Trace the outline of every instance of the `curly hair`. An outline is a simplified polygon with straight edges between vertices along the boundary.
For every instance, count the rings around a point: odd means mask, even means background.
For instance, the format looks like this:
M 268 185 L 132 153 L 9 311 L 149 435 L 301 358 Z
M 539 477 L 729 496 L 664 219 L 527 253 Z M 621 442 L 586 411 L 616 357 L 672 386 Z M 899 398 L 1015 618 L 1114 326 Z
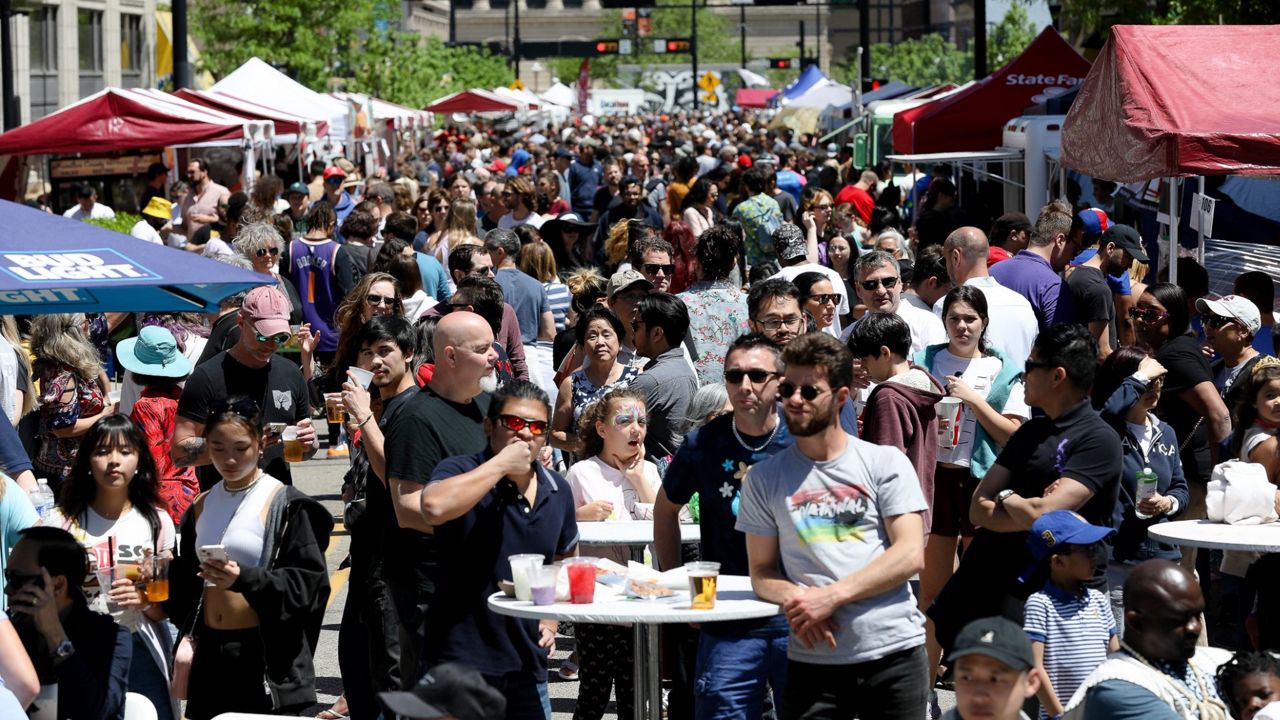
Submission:
M 742 251 L 742 234 L 727 225 L 717 224 L 704 231 L 698 238 L 695 253 L 702 279 L 709 281 L 716 281 L 728 278 L 736 264 L 738 258 Z
M 585 407 L 578 421 L 578 436 L 583 448 L 582 459 L 594 457 L 603 452 L 604 441 L 596 429 L 597 422 L 607 422 L 609 411 L 614 401 L 621 400 L 633 400 L 644 406 L 646 405 L 645 396 L 638 391 L 627 387 L 618 387 L 609 391 Z
M 1280 661 L 1268 652 L 1238 652 L 1229 660 L 1218 668 L 1215 678 L 1219 694 L 1227 703 L 1233 717 L 1243 717 L 1242 711 L 1245 699 L 1236 699 L 1235 694 L 1235 685 L 1247 676 L 1255 674 L 1268 674 L 1280 677 Z
M 280 232 L 274 225 L 267 222 L 253 222 L 241 226 L 233 242 L 234 250 L 250 260 L 258 250 L 274 247 L 282 251 L 284 244 Z
M 30 345 L 38 374 L 42 366 L 52 364 L 66 366 L 83 382 L 96 382 L 101 370 L 101 359 L 97 350 L 83 331 L 84 314 L 53 313 L 37 315 L 32 319 L 30 330 Z

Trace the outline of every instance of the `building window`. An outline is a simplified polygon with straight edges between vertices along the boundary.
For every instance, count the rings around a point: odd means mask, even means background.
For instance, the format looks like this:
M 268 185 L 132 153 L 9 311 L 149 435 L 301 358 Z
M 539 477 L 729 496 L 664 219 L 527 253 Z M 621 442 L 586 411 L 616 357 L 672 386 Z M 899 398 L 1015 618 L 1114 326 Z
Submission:
M 78 22 L 79 58 L 79 88 L 81 97 L 85 97 L 102 89 L 105 85 L 103 66 L 103 12 L 94 10 L 79 9 L 77 18 Z
M 122 86 L 127 87 L 142 87 L 145 36 L 143 32 L 142 17 L 138 15 L 121 14 L 121 54 Z
M 57 6 L 43 6 L 31 11 L 29 23 L 30 61 L 31 74 L 30 81 L 30 105 L 31 119 L 38 119 L 58 109 L 57 66 L 57 48 L 58 44 L 57 23 Z

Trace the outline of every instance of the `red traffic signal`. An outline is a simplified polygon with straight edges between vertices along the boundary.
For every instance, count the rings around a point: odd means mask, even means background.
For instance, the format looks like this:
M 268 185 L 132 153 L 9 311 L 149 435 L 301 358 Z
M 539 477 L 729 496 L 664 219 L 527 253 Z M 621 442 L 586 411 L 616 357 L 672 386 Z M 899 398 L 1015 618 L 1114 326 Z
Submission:
M 666 40 L 666 52 L 671 53 L 675 53 L 688 52 L 690 49 L 690 40 Z
M 790 69 L 794 66 L 795 60 L 791 58 L 771 58 L 768 60 L 770 69 Z
M 619 44 L 617 40 L 603 40 L 596 42 L 595 49 L 598 54 L 618 54 L 619 50 Z

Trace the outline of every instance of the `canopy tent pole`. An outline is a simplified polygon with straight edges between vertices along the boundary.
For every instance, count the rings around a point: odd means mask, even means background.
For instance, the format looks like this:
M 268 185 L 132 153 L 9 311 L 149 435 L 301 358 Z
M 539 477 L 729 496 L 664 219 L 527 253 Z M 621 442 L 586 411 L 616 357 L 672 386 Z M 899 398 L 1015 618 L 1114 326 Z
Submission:
M 1199 225 L 1198 236 L 1197 260 L 1202 266 L 1205 261 L 1205 247 L 1206 235 L 1203 217 L 1201 217 Z M 1198 177 L 1198 194 L 1203 198 L 1206 188 L 1206 177 L 1202 175 Z M 1193 212 L 1199 212 L 1198 208 L 1193 208 Z
M 1169 178 L 1170 208 L 1169 253 L 1168 261 L 1169 273 L 1169 283 L 1177 284 L 1178 234 L 1180 220 L 1179 216 L 1180 212 L 1179 194 L 1177 184 L 1178 178 Z

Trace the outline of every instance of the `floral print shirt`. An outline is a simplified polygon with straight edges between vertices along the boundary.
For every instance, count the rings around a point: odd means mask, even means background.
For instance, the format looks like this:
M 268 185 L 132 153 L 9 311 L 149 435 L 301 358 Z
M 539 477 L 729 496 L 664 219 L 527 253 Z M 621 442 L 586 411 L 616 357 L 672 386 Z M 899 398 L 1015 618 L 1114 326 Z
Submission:
M 693 341 L 698 357 L 693 363 L 700 385 L 723 382 L 723 373 L 726 350 L 733 340 L 749 331 L 746 293 L 725 281 L 714 282 L 698 281 L 686 292 L 677 296 L 686 304 L 690 323 L 688 332 Z
M 39 470 L 47 474 L 51 485 L 57 486 L 70 475 L 80 438 L 58 438 L 52 432 L 72 427 L 83 417 L 92 417 L 103 412 L 106 403 L 98 382 L 80 380 L 68 366 L 56 363 L 40 363 L 37 369 L 40 386 L 39 406 L 41 444 L 35 463 Z

